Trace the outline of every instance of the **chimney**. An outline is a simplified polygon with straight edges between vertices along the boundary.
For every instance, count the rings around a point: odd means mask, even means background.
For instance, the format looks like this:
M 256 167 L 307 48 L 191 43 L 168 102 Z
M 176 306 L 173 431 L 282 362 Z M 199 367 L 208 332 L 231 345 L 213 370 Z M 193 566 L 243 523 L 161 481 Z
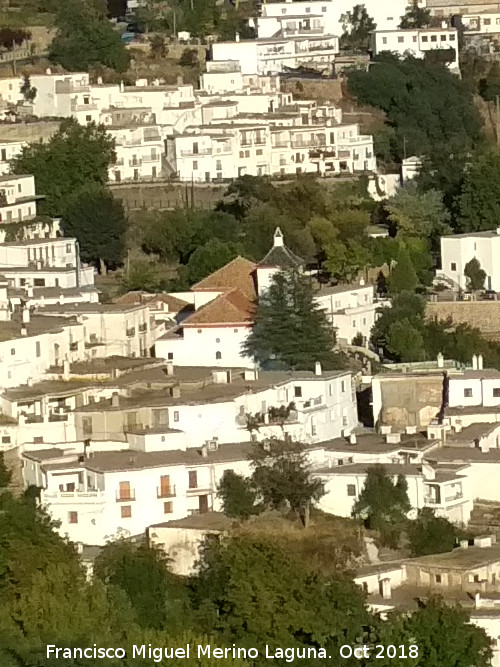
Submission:
M 380 428 L 380 434 L 382 435 L 386 435 L 391 433 L 392 429 L 393 428 L 389 425 L 381 425 Z
M 496 234 L 499 235 L 500 235 L 500 227 L 497 227 L 496 230 Z
M 444 368 L 444 358 L 442 353 L 440 351 L 437 356 L 437 367 L 441 369 Z
M 206 443 L 203 445 L 202 446 L 200 452 L 202 457 L 204 458 L 208 457 L 208 444 Z
M 166 372 L 167 376 L 173 376 L 174 374 L 174 366 L 172 361 L 168 361 L 166 365 Z
M 415 435 L 417 432 L 417 426 L 413 425 L 406 426 L 405 431 L 407 435 Z
M 116 392 L 115 391 L 112 395 L 111 400 L 111 406 L 114 407 L 119 407 L 120 403 L 119 394 Z
M 236 42 L 240 42 L 240 34 L 241 33 L 237 32 L 235 34 L 235 40 Z
M 97 83 L 98 85 L 102 85 L 103 84 L 103 80 L 101 76 L 100 75 L 97 79 Z
M 478 370 L 483 370 L 483 355 L 481 354 L 479 354 L 477 358 L 478 360 Z
M 465 540 L 460 540 L 459 545 L 461 549 L 467 549 L 469 545 L 468 540 L 464 539 Z
M 28 298 L 33 298 L 34 294 L 33 286 L 30 282 L 26 287 L 26 294 Z
M 322 367 L 320 362 L 318 360 L 315 364 L 315 375 L 317 376 L 321 376 L 322 374 Z
M 474 370 L 478 370 L 478 359 L 477 355 L 474 354 L 472 358 L 472 369 Z
M 284 243 L 283 236 L 283 234 L 278 226 L 274 233 L 273 247 L 283 247 Z
M 353 432 L 349 437 L 349 442 L 352 446 L 353 445 L 357 444 L 357 438 L 355 434 Z
M 386 578 L 382 579 L 380 583 L 380 585 L 381 595 L 383 599 L 391 599 L 392 595 L 392 591 L 391 582 L 390 578 L 386 577 Z
M 170 391 L 171 397 L 176 399 L 180 398 L 181 394 L 180 387 L 179 385 L 173 385 L 170 389 Z
M 180 86 L 184 84 L 183 76 L 182 75 L 178 75 L 177 78 L 177 85 Z
M 70 363 L 67 357 L 63 361 L 63 379 L 68 382 L 70 375 Z
M 401 442 L 401 434 L 399 433 L 388 433 L 386 436 L 386 442 L 389 444 L 396 444 Z
M 52 73 L 51 69 L 49 68 L 47 68 L 45 73 L 47 74 L 45 75 L 51 75 Z
M 359 283 L 360 286 L 364 286 L 365 284 L 365 280 L 364 278 L 360 278 Z
M 64 305 L 65 301 L 65 298 L 64 293 L 61 293 L 59 297 L 58 302 L 60 305 Z
M 30 313 L 29 308 L 25 306 L 22 311 L 22 323 L 25 324 L 29 323 L 30 321 Z
M 23 324 L 21 327 L 21 332 L 20 332 L 22 337 L 26 337 L 28 333 L 27 327 Z
M 121 80 L 119 85 L 119 89 L 122 94 L 124 91 L 124 84 L 123 80 Z

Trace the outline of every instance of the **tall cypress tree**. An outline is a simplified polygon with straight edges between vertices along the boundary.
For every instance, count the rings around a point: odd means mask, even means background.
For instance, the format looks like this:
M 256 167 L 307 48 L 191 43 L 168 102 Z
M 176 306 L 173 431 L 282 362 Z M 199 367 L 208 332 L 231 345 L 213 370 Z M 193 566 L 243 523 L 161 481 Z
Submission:
M 339 358 L 333 351 L 335 336 L 323 310 L 314 302 L 312 289 L 307 278 L 294 271 L 276 273 L 269 288 L 260 298 L 252 331 L 244 346 L 245 353 L 263 367 L 277 367 L 299 369 L 312 369 L 316 361 L 320 361 L 326 368 L 334 368 L 340 365 Z

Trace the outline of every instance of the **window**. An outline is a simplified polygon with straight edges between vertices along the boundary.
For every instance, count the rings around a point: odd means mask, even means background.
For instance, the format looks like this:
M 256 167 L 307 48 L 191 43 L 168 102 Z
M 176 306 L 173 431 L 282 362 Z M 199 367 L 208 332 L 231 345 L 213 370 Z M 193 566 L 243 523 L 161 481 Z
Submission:
M 39 341 L 37 341 L 36 344 L 36 357 L 40 357 L 41 355 L 41 346 Z
M 479 575 L 474 575 L 473 580 L 475 583 L 479 583 L 480 579 L 479 580 Z
M 189 471 L 188 474 L 188 485 L 189 489 L 194 489 L 198 488 L 197 471 Z
M 18 187 L 18 193 L 21 193 L 22 191 L 22 186 L 19 182 Z
M 282 14 L 286 14 L 287 13 L 287 9 L 286 8 L 282 8 L 281 11 Z
M 256 149 L 256 155 L 260 156 L 263 155 L 263 150 L 261 149 Z
M 174 419 L 174 422 L 179 422 L 179 411 L 174 411 L 173 415 Z
M 431 38 L 431 42 L 437 42 L 437 35 L 432 35 Z
M 441 575 L 440 574 L 436 574 L 435 577 L 435 582 L 437 583 L 441 583 L 442 579 Z
M 294 389 L 294 395 L 297 399 L 298 398 L 302 397 L 302 387 L 298 386 L 295 386 Z
M 414 43 L 417 42 L 417 36 L 413 36 L 412 40 Z
M 457 268 L 457 267 L 455 262 L 452 262 L 450 266 L 450 270 L 454 272 L 456 272 Z
M 90 417 L 83 417 L 82 420 L 82 426 L 83 434 L 86 436 L 91 436 L 93 431 L 92 424 L 92 418 Z
M 489 18 L 484 18 L 483 20 L 483 24 L 486 25 L 491 25 L 491 19 Z
M 216 170 L 218 171 L 222 170 L 222 161 L 220 160 L 216 160 Z
M 168 352 L 167 355 L 167 360 L 173 360 L 174 356 L 175 355 L 171 352 Z
M 449 34 L 449 41 L 455 41 L 455 34 L 451 34 L 450 36 Z M 498 18 L 497 21 L 498 23 Z
M 86 115 L 86 122 L 91 122 L 92 118 L 91 115 Z
M 45 279 L 41 278 L 34 278 L 34 283 L 33 283 L 35 287 L 44 287 L 45 285 Z
M 173 513 L 173 503 L 170 501 L 166 501 L 168 502 L 164 502 L 164 514 L 169 514 Z
M 341 392 L 344 393 L 345 393 L 345 382 L 343 379 L 341 382 Z
M 1 161 L 5 161 L 7 160 L 6 149 L 1 149 L 0 156 Z
M 496 388 L 493 388 L 493 397 L 500 397 L 500 387 Z
M 426 42 L 424 43 L 428 42 L 428 38 L 427 36 L 423 36 L 422 38 L 422 42 Z
M 472 397 L 472 388 L 465 388 L 464 391 L 464 397 L 468 398 Z
M 353 497 L 356 495 L 356 491 L 355 486 L 354 484 L 348 484 L 347 487 L 347 494 L 349 497 Z
M 217 351 L 215 355 L 216 360 L 221 360 L 222 356 L 221 352 L 219 351 Z
M 198 169 L 198 161 L 193 161 L 193 171 L 199 170 Z
M 310 13 L 311 10 L 310 7 L 308 7 L 305 9 L 305 13 Z
M 220 338 L 216 338 L 216 341 L 215 341 L 217 344 L 220 343 Z
M 68 523 L 73 524 L 77 524 L 78 522 L 78 513 L 75 511 L 72 511 L 68 512 Z
M 132 516 L 132 510 L 131 506 L 125 505 L 121 507 L 121 518 L 131 518 Z
M 197 155 L 199 152 L 199 146 L 198 142 L 195 142 L 194 141 L 192 150 L 193 154 Z
M 404 43 L 404 36 L 399 36 L 398 39 L 398 43 Z
M 13 357 L 15 354 L 15 348 L 11 348 L 10 352 Z
M 447 37 L 446 35 L 440 35 L 440 40 L 442 41 L 446 41 Z

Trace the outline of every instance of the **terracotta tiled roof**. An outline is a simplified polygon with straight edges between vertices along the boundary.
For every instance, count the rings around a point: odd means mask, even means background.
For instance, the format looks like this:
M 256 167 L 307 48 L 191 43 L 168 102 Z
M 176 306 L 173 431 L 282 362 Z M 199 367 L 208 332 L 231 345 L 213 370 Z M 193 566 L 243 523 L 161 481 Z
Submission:
M 167 304 L 170 312 L 178 312 L 187 306 L 187 302 L 174 296 L 165 293 L 153 294 L 142 291 L 131 291 L 113 300 L 115 303 L 125 305 L 147 304 L 152 305 L 159 301 Z
M 224 266 L 191 287 L 192 291 L 225 291 L 237 289 L 249 299 L 253 300 L 256 296 L 255 286 L 253 273 L 257 265 L 241 256 L 239 256 Z
M 246 295 L 236 289 L 217 297 L 188 317 L 182 324 L 183 327 L 188 326 L 203 326 L 228 325 L 232 324 L 237 325 L 251 325 L 253 322 L 255 307 L 254 302 L 246 297 Z

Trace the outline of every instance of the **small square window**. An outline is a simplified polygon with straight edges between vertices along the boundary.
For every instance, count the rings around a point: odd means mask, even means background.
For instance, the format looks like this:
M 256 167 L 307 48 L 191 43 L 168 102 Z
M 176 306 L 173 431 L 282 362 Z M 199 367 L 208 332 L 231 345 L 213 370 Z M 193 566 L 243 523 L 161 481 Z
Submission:
M 440 35 L 440 40 L 442 41 L 446 41 L 447 37 L 446 35 Z
M 173 360 L 174 356 L 175 355 L 171 352 L 168 352 L 167 355 L 167 360 Z
M 70 511 L 69 513 L 68 511 L 68 523 L 73 524 L 77 524 L 78 522 L 78 513 L 74 511 Z
M 427 36 L 423 36 L 421 41 L 425 43 L 428 42 L 428 38 Z
M 491 19 L 489 18 L 484 18 L 483 20 L 483 24 L 486 25 L 491 25 Z
M 398 43 L 404 43 L 404 38 L 405 37 L 402 36 L 398 37 Z
M 431 38 L 431 42 L 437 42 L 437 35 L 432 35 Z
M 11 437 L 9 436 L 2 436 L 2 444 L 7 444 L 11 443 Z
M 464 397 L 468 398 L 472 397 L 472 388 L 465 388 L 464 391 Z
M 348 484 L 347 487 L 347 495 L 350 497 L 355 497 L 356 493 L 355 485 L 353 484 Z
M 450 36 L 449 34 L 449 41 L 455 41 L 455 34 L 451 34 Z M 497 18 L 497 24 L 499 20 Z
M 121 518 L 131 518 L 132 515 L 131 506 L 128 506 L 124 505 L 126 506 L 121 506 Z
M 294 389 L 294 395 L 297 399 L 298 398 L 302 397 L 302 387 L 300 386 L 295 386 Z
M 173 513 L 173 502 L 169 501 L 165 502 L 164 503 L 164 514 L 169 514 Z
M 493 388 L 493 397 L 495 397 L 500 398 L 500 387 L 495 387 L 497 388 Z

